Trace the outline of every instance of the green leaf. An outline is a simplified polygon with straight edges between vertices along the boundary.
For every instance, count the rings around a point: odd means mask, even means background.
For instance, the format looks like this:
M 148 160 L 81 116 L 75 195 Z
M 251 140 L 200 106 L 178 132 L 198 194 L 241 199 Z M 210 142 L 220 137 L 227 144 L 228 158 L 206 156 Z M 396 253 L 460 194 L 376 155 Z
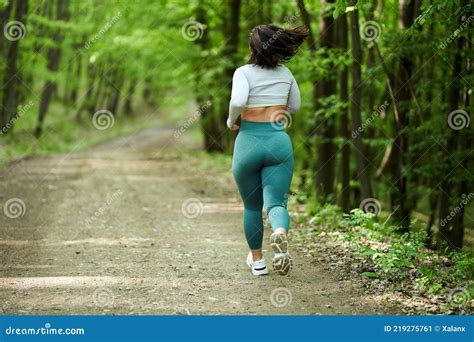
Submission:
M 378 273 L 374 272 L 363 272 L 362 275 L 367 277 L 370 278 L 378 278 L 380 277 Z

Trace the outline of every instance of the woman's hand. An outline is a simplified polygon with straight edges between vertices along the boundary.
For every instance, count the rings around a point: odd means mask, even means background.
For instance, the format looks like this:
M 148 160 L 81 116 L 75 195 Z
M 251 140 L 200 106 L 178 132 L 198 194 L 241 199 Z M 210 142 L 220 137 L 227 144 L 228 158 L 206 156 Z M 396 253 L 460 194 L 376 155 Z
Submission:
M 236 124 L 234 124 L 233 123 L 232 128 L 229 128 L 233 131 L 236 131 L 240 129 L 240 126 Z

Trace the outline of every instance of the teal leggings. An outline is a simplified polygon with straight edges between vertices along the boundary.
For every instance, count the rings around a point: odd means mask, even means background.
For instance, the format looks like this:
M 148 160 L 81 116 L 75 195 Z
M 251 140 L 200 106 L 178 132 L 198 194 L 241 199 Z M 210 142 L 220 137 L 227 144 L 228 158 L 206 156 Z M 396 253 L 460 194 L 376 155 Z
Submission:
M 244 231 L 250 249 L 254 250 L 262 248 L 263 232 L 263 226 L 262 211 L 264 204 L 272 230 L 282 227 L 288 230 L 290 221 L 287 209 L 287 204 L 289 189 L 292 178 L 294 166 L 293 153 L 291 141 L 282 124 L 275 122 L 254 122 L 242 120 L 240 129 L 235 142 L 232 166 L 233 173 L 244 204 Z

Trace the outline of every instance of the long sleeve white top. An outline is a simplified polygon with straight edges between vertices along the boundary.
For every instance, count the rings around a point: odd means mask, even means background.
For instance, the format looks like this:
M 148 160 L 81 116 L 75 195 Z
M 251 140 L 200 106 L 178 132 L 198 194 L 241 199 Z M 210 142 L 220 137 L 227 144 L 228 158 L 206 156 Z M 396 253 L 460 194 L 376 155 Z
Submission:
M 300 109 L 301 103 L 300 92 L 297 83 L 290 70 L 284 66 L 280 65 L 272 69 L 266 69 L 254 64 L 247 64 L 235 70 L 233 78 L 231 98 L 229 105 L 229 116 L 227 120 L 227 125 L 230 129 L 246 107 L 263 107 L 285 105 L 289 113 L 295 113 Z

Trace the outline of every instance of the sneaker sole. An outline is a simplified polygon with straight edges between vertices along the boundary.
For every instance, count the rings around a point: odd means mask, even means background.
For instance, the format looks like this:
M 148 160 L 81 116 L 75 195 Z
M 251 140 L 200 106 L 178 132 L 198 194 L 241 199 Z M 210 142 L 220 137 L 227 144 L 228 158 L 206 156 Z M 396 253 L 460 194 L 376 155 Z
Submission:
M 272 234 L 270 238 L 271 245 L 275 255 L 272 261 L 273 269 L 277 274 L 282 275 L 286 275 L 290 273 L 293 266 L 293 262 L 291 257 L 288 251 L 288 241 L 286 235 L 282 234 Z

